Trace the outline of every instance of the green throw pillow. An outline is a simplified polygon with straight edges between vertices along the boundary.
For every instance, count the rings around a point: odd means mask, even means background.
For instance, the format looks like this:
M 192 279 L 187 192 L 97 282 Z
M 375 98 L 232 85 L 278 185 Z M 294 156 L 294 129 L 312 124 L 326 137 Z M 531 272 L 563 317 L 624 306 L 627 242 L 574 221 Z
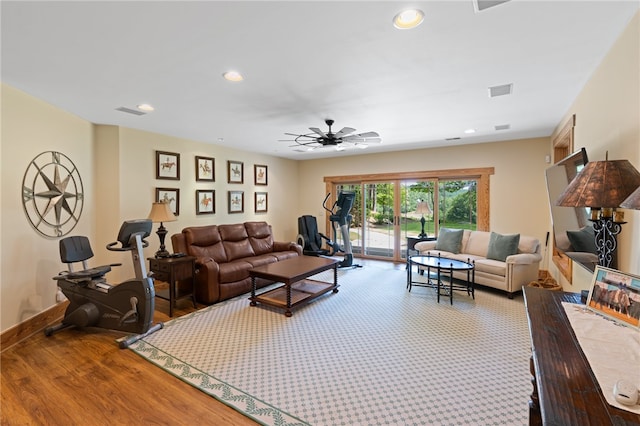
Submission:
M 521 234 L 503 235 L 493 232 L 491 232 L 487 256 L 488 259 L 498 260 L 504 262 L 509 255 L 517 254 L 520 237 Z
M 437 239 L 435 248 L 436 250 L 445 251 L 456 254 L 460 253 L 462 240 L 463 236 L 463 230 L 461 229 L 458 230 L 445 228 L 441 228 Z
M 586 226 L 578 231 L 566 231 L 567 236 L 575 252 L 585 252 L 597 254 L 597 250 L 595 242 L 595 232 L 593 226 Z

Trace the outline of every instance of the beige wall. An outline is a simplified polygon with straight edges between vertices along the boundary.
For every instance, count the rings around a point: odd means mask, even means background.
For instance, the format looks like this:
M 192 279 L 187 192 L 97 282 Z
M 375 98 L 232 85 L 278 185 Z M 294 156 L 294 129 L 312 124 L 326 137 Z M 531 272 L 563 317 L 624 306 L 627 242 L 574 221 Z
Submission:
M 96 228 L 90 219 L 93 215 L 95 197 L 91 189 L 94 183 L 92 168 L 93 164 L 92 125 L 76 116 L 64 112 L 3 84 L 2 89 L 2 128 L 1 133 L 2 169 L 2 254 L 0 275 L 1 325 L 3 331 L 8 327 L 22 321 L 55 303 L 56 284 L 51 278 L 62 270 L 58 253 L 58 239 L 45 238 L 34 231 L 24 214 L 21 198 L 23 176 L 31 160 L 42 152 L 51 150 L 62 152 L 74 162 L 81 176 L 85 193 L 84 210 L 80 221 L 72 232 L 91 236 Z
M 544 176 L 544 171 L 548 165 L 545 161 L 545 156 L 549 154 L 549 138 L 522 140 L 461 146 L 342 157 L 331 159 L 304 161 L 300 168 L 300 186 L 305 189 L 300 195 L 299 214 L 311 214 L 317 217 L 320 224 L 325 217 L 321 204 L 326 194 L 323 177 L 330 176 L 472 168 L 495 167 L 495 174 L 490 177 L 490 190 L 491 230 L 502 233 L 519 233 L 535 236 L 544 241 L 549 224 L 549 213 Z
M 56 284 L 51 278 L 64 268 L 59 259 L 58 239 L 46 238 L 35 232 L 25 217 L 21 201 L 22 178 L 30 161 L 43 151 L 56 150 L 70 157 L 80 171 L 85 192 L 84 209 L 79 223 L 69 235 L 85 235 L 90 239 L 95 256 L 90 265 L 118 262 L 124 263 L 107 276 L 110 282 L 117 283 L 134 276 L 130 254 L 108 252 L 104 246 L 115 239 L 122 221 L 147 217 L 154 199 L 156 187 L 180 188 L 180 214 L 177 221 L 165 224 L 169 232 L 166 243 L 172 249 L 169 236 L 187 226 L 226 223 L 253 220 L 264 220 L 273 225 L 275 237 L 279 240 L 295 241 L 297 233 L 297 213 L 295 207 L 283 200 L 296 200 L 298 193 L 298 162 L 114 126 L 94 125 L 6 85 L 2 85 L 2 131 L 1 135 L 2 195 L 1 235 L 2 259 L 0 274 L 0 330 L 4 331 L 55 304 Z M 181 153 L 181 180 L 155 180 L 155 150 Z M 216 189 L 216 215 L 195 215 L 195 189 Z M 195 155 L 215 157 L 215 183 L 204 183 L 195 181 Z M 227 193 L 229 189 L 243 190 L 245 194 L 244 214 L 227 214 Z M 244 161 L 244 184 L 227 185 L 226 160 Z M 269 192 L 269 207 L 267 213 L 254 214 L 253 192 L 257 190 Z M 254 186 L 253 164 L 268 165 L 268 186 Z M 144 252 L 151 257 L 160 245 L 155 232 L 149 239 L 150 245 Z
M 564 123 L 572 114 L 576 114 L 575 141 L 575 148 L 586 147 L 590 161 L 604 161 L 607 152 L 610 160 L 627 159 L 640 171 L 640 12 L 638 12 L 595 71 L 560 123 Z M 640 276 L 640 210 L 625 210 L 625 219 L 628 223 L 624 225 L 618 241 L 618 269 Z M 591 274 L 583 268 L 574 264 L 572 285 L 562 280 L 564 289 L 568 291 L 576 291 L 589 288 Z

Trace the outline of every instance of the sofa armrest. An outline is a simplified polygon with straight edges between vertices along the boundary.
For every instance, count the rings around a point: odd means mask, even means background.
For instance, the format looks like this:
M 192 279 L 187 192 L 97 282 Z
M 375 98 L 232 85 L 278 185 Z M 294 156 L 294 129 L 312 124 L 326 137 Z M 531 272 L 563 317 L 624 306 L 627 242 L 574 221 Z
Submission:
M 219 264 L 209 257 L 198 257 L 196 260 L 196 273 L 195 277 L 196 285 L 196 298 L 201 302 L 207 304 L 216 303 L 219 299 Z
M 518 254 L 507 256 L 505 262 L 508 264 L 521 264 L 526 265 L 539 263 L 542 259 L 542 256 L 538 253 L 518 253 Z
M 416 243 L 414 247 L 417 251 L 421 253 L 421 254 L 435 249 L 437 243 L 436 239 L 432 241 L 421 241 Z
M 273 243 L 273 250 L 274 252 L 281 251 L 296 251 L 300 257 L 301 255 L 302 257 L 303 251 L 302 246 L 294 242 L 277 242 L 277 241 Z

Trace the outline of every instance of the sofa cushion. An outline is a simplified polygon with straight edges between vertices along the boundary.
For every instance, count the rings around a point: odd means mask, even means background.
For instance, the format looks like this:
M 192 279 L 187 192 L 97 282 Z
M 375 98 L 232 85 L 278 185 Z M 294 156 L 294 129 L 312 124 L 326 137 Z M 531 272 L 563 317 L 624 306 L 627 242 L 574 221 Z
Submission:
M 230 283 L 243 280 L 249 277 L 249 270 L 253 268 L 252 264 L 243 260 L 237 260 L 232 262 L 222 263 L 218 266 L 220 267 L 219 274 L 219 283 Z
M 217 226 L 213 226 L 191 227 L 185 228 L 182 232 L 184 236 L 188 254 L 200 258 L 211 258 L 217 262 L 227 262 L 227 257 L 222 243 L 222 239 Z
M 487 254 L 487 258 L 497 260 L 504 262 L 509 255 L 517 254 L 520 238 L 520 234 L 503 235 L 493 232 L 491 232 Z
M 580 252 L 597 253 L 597 248 L 595 242 L 595 232 L 593 226 L 586 226 L 577 231 L 566 231 L 567 236 L 570 242 L 574 252 Z
M 469 233 L 469 237 L 464 248 L 464 253 L 482 257 L 486 259 L 490 238 L 490 232 L 482 231 L 472 231 Z
M 460 229 L 441 228 L 438 236 L 436 244 L 435 249 L 439 251 L 445 251 L 456 254 L 460 253 L 463 234 L 464 230 Z
M 483 272 L 498 276 L 505 277 L 506 275 L 506 263 L 502 261 L 495 260 L 489 259 L 476 259 L 475 266 L 476 272 Z
M 244 224 L 227 224 L 225 225 L 219 225 L 218 228 L 223 241 L 223 244 L 228 261 L 232 261 L 238 259 L 256 255 L 250 243 L 248 237 Z
M 245 226 L 249 239 L 251 245 L 256 255 L 259 255 L 273 252 L 273 248 L 274 242 L 270 226 L 265 222 L 246 222 Z

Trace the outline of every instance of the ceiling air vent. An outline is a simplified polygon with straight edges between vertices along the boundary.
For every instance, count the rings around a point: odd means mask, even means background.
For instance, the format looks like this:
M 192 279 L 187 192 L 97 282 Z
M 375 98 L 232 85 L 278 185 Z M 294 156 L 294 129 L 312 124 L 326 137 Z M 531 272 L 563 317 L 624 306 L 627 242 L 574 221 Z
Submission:
M 489 8 L 508 2 L 510 0 L 475 0 L 473 1 L 474 5 L 474 8 L 476 12 L 480 12 Z
M 444 139 L 447 141 L 452 141 L 459 140 L 462 138 L 458 137 L 453 137 L 449 138 Z
M 509 130 L 510 128 L 510 124 L 504 124 L 502 125 L 498 125 L 494 126 L 494 127 L 496 131 L 505 130 Z
M 508 95 L 512 94 L 513 84 L 504 84 L 506 85 L 501 85 L 497 86 L 489 87 L 489 97 L 491 98 L 499 96 Z
M 140 116 L 141 115 L 145 115 L 146 113 L 142 111 L 125 107 L 118 107 L 120 108 L 116 108 L 116 110 L 122 112 Z

